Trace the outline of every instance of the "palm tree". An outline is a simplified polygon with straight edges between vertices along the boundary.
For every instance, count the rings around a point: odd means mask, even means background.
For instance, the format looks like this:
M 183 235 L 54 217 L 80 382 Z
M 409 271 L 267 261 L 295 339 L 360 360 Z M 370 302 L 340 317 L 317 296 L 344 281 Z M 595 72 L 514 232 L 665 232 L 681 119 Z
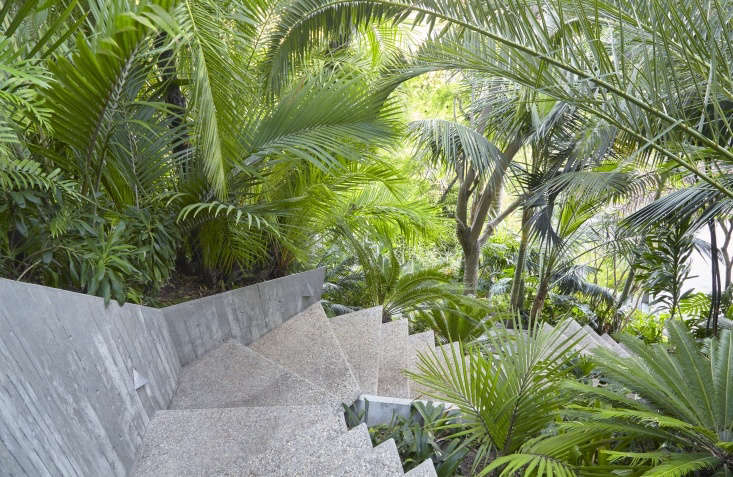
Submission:
M 245 0 L 229 1 L 206 0 L 76 1 L 57 0 L 48 2 L 8 2 L 0 11 L 0 23 L 4 29 L 0 44 L 0 69 L 3 79 L 0 101 L 0 170 L 13 170 L 16 178 L 33 170 L 50 179 L 69 181 L 79 201 L 59 203 L 57 196 L 49 197 L 30 237 L 44 237 L 43 241 L 20 240 L 25 247 L 17 247 L 16 227 L 5 235 L 13 256 L 11 276 L 29 278 L 28 268 L 57 285 L 88 290 L 89 279 L 72 279 L 64 270 L 81 269 L 81 262 L 96 261 L 101 268 L 105 260 L 84 248 L 83 241 L 92 236 L 111 238 L 113 229 L 120 230 L 114 239 L 135 249 L 136 263 L 143 268 L 156 263 L 155 269 L 137 275 L 156 278 L 145 286 L 160 286 L 171 272 L 170 248 L 179 263 L 193 263 L 198 273 L 208 273 L 214 281 L 230 270 L 245 267 L 265 257 L 274 237 L 282 237 L 281 216 L 294 214 L 297 197 L 276 197 L 267 181 L 286 168 L 302 168 L 306 163 L 325 172 L 340 170 L 347 162 L 362 161 L 369 149 L 383 145 L 398 133 L 394 106 L 386 100 L 391 88 L 363 87 L 373 83 L 362 67 L 331 54 L 329 68 L 314 54 L 313 62 L 273 90 L 268 83 L 273 20 L 282 14 L 282 2 Z M 132 230 L 155 236 L 144 247 Z M 115 229 L 118 222 L 126 222 L 125 229 Z
M 733 374 L 733 333 L 726 329 L 701 350 L 685 326 L 678 320 L 667 322 L 671 349 L 661 344 L 647 345 L 635 338 L 624 336 L 620 339 L 636 356 L 626 359 L 602 348 L 596 350 L 596 364 L 607 380 L 624 386 L 620 390 L 569 382 L 566 389 L 586 399 L 592 404 L 567 411 L 569 421 L 563 423 L 555 435 L 542 436 L 526 442 L 519 452 L 496 459 L 485 471 L 504 468 L 499 475 L 507 476 L 522 472 L 526 475 L 537 469 L 539 475 L 611 475 L 628 472 L 632 475 L 666 475 L 671 476 L 704 475 L 726 476 L 733 470 L 733 400 L 730 379 Z
M 287 46 L 274 55 L 273 67 L 276 75 L 293 68 L 304 52 L 313 47 L 306 39 L 342 34 L 360 22 L 379 21 L 401 21 L 410 17 L 433 26 L 440 22 L 450 34 L 437 35 L 415 55 L 413 72 L 435 69 L 461 70 L 505 78 L 569 104 L 616 127 L 640 152 L 652 151 L 651 157 L 667 160 L 692 173 L 713 190 L 728 198 L 733 197 L 733 191 L 717 172 L 708 172 L 697 165 L 697 158 L 703 155 L 718 161 L 731 161 L 733 154 L 719 139 L 731 135 L 731 122 L 717 120 L 731 97 L 730 89 L 733 46 L 727 34 L 729 2 L 717 0 L 708 6 L 698 3 L 690 5 L 685 0 L 584 0 L 580 2 L 515 0 L 499 2 L 454 2 L 446 0 L 298 0 L 292 4 L 277 26 L 277 46 Z
M 444 163 L 452 169 L 458 184 L 458 194 L 455 213 L 456 231 L 463 253 L 464 278 L 464 294 L 475 294 L 478 282 L 479 258 L 483 246 L 501 221 L 510 215 L 517 206 L 517 201 L 501 212 L 497 211 L 501 199 L 502 187 L 507 169 L 514 156 L 518 152 L 522 142 L 517 137 L 501 151 L 491 142 L 486 139 L 481 132 L 456 122 L 440 120 L 424 120 L 411 123 L 412 134 L 430 155 L 431 160 Z
M 343 223 L 337 232 L 339 238 L 347 243 L 345 249 L 352 252 L 359 268 L 355 271 L 346 266 L 338 281 L 343 283 L 357 281 L 363 289 L 363 302 L 353 304 L 362 307 L 383 306 L 383 323 L 398 319 L 409 318 L 418 313 L 434 310 L 455 310 L 458 305 L 471 305 L 485 310 L 478 301 L 461 295 L 459 288 L 453 284 L 450 276 L 442 271 L 440 267 L 422 267 L 411 261 L 402 261 L 394 248 L 390 237 L 378 234 L 374 236 L 356 234 Z
M 515 453 L 529 439 L 535 436 L 555 420 L 555 414 L 572 400 L 572 395 L 562 388 L 567 365 L 574 355 L 572 348 L 577 342 L 572 338 L 563 337 L 559 331 L 542 326 L 539 321 L 534 321 L 527 330 L 522 330 L 517 321 L 514 329 L 493 328 L 485 340 L 472 344 L 458 344 L 450 350 L 419 355 L 418 372 L 409 373 L 410 378 L 422 386 L 426 396 L 453 404 L 460 410 L 461 419 L 452 425 L 456 437 L 465 437 L 465 444 L 477 448 L 473 472 L 491 460 Z M 485 471 L 476 475 L 486 475 Z

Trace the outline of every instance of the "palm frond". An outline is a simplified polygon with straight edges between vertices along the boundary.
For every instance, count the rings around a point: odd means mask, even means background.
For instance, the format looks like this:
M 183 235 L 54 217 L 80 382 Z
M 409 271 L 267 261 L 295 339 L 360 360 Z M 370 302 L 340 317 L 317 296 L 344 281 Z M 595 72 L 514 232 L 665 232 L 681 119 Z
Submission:
M 554 419 L 554 413 L 570 400 L 570 396 L 562 391 L 560 384 L 561 368 L 573 357 L 572 346 L 578 342 L 562 336 L 557 330 L 549 330 L 536 323 L 527 331 L 494 329 L 495 333 L 490 333 L 485 344 L 478 347 L 459 344 L 450 352 L 423 354 L 419 356 L 418 372 L 409 374 L 412 379 L 425 388 L 428 396 L 455 404 L 462 412 L 461 426 L 467 427 L 466 433 L 476 437 L 478 445 L 491 447 L 502 455 L 509 454 L 520 448 L 524 441 L 538 432 Z
M 442 163 L 455 171 L 460 177 L 464 177 L 469 167 L 473 167 L 480 175 L 489 174 L 495 168 L 501 167 L 506 161 L 499 149 L 473 128 L 451 121 L 435 119 L 411 122 L 409 126 L 410 133 L 418 143 L 424 153 L 429 155 L 431 160 Z

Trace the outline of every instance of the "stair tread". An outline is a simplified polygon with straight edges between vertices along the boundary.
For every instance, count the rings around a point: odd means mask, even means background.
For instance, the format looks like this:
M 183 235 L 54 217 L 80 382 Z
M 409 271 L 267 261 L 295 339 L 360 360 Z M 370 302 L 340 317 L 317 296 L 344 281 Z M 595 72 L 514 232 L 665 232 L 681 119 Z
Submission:
M 377 394 L 385 396 L 409 398 L 408 378 L 402 372 L 410 365 L 409 350 L 408 324 L 406 320 L 397 320 L 381 325 L 381 343 L 379 365 L 378 390 Z
M 274 448 L 261 455 L 251 459 L 249 466 L 251 470 L 248 475 L 261 477 L 270 476 L 310 476 L 314 475 L 325 476 L 346 475 L 341 470 L 348 470 L 356 463 L 366 460 L 372 450 L 371 438 L 366 424 L 361 424 L 324 445 L 302 447 L 295 449 L 288 449 Z M 366 475 L 379 475 L 377 474 L 362 474 Z
M 249 406 L 271 406 L 313 404 L 324 403 L 333 399 L 327 392 L 241 344 L 233 341 L 225 343 L 208 353 L 198 360 L 184 367 L 180 374 L 178 387 L 170 405 L 170 409 L 213 408 Z
M 561 331 L 562 334 L 569 338 L 572 337 L 573 341 L 577 341 L 575 348 L 583 355 L 589 355 L 592 349 L 598 346 L 598 344 L 588 333 L 585 329 L 574 320 L 567 321 Z
M 434 465 L 431 459 L 424 460 L 422 463 L 405 474 L 405 476 L 414 477 L 437 477 L 437 473 L 435 469 Z
M 401 459 L 394 439 L 390 438 L 377 446 L 373 449 L 373 456 L 384 465 L 386 474 L 382 475 L 390 475 L 391 472 L 394 475 L 404 475 Z
M 369 308 L 331 318 L 329 322 L 347 358 L 362 392 L 375 394 L 377 392 L 379 367 L 379 347 L 382 312 L 382 307 Z
M 588 325 L 583 325 L 582 329 L 591 340 L 595 343 L 595 347 L 605 347 L 605 343 L 601 337 L 595 331 L 595 330 Z
M 429 356 L 435 351 L 435 339 L 433 330 L 427 331 L 411 335 L 408 338 L 411 346 L 409 371 L 414 372 L 418 372 L 419 354 L 425 354 Z M 424 392 L 424 388 L 410 379 L 408 379 L 409 394 L 411 398 L 418 398 L 423 396 Z
M 297 375 L 328 391 L 343 402 L 350 403 L 359 395 L 358 386 L 344 354 L 320 304 L 316 303 L 262 337 L 249 346 L 255 351 L 283 366 Z
M 270 407 L 255 407 L 177 410 L 158 411 L 149 424 L 137 464 L 131 475 L 142 477 L 194 476 L 207 475 L 248 475 L 250 463 L 253 457 L 265 453 L 270 449 L 296 449 L 309 446 L 324 445 L 340 436 L 346 429 L 343 415 L 328 406 L 276 406 Z
M 612 349 L 616 347 L 617 343 L 608 333 L 603 333 L 605 334 L 600 335 L 601 340 L 603 340 L 606 345 L 607 348 Z

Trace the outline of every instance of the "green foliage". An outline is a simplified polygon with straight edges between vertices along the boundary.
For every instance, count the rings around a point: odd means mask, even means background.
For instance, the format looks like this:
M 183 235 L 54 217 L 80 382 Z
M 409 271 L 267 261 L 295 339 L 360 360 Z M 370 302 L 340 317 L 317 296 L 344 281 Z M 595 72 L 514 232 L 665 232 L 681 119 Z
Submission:
M 645 313 L 639 310 L 634 310 L 629 317 L 624 331 L 635 336 L 639 337 L 649 344 L 664 341 L 663 332 L 666 320 L 669 318 L 669 314 L 660 314 L 658 315 Z
M 679 314 L 680 302 L 690 295 L 691 290 L 683 290 L 684 282 L 691 276 L 689 261 L 694 249 L 694 238 L 690 230 L 690 224 L 688 222 L 674 225 L 669 228 L 660 229 L 649 235 L 646 240 L 646 247 L 640 256 L 637 272 L 639 279 L 644 281 L 646 289 L 655 296 L 652 305 L 660 304 L 668 311 L 671 317 Z
M 479 288 L 491 293 L 491 287 L 498 284 L 501 279 L 507 279 L 513 276 L 515 262 L 519 246 L 519 243 L 515 237 L 506 230 L 501 230 L 490 237 L 482 249 L 482 258 L 479 273 Z
M 403 467 L 406 472 L 419 465 L 427 459 L 431 459 L 435 468 L 437 475 L 441 477 L 450 477 L 454 476 L 463 459 L 468 452 L 468 448 L 461 446 L 460 440 L 448 438 L 444 428 L 453 418 L 450 412 L 445 409 L 444 405 L 438 405 L 416 401 L 410 406 L 410 415 L 406 417 L 394 415 L 389 423 L 374 426 L 369 429 L 373 445 L 376 446 L 390 439 L 394 440 L 402 461 Z M 352 428 L 366 421 L 368 416 L 369 408 L 369 402 L 365 400 L 365 408 L 358 413 L 353 406 L 344 406 L 347 427 Z
M 96 230 L 88 230 L 82 239 L 78 241 L 70 259 L 70 274 L 72 279 L 79 284 L 80 288 L 90 294 L 102 296 L 107 304 L 112 297 L 120 303 L 124 303 L 126 299 L 124 287 L 123 276 L 132 274 L 135 270 L 132 264 L 133 258 L 137 253 L 132 246 L 126 243 L 122 238 L 126 225 L 122 222 L 110 227 L 99 226 Z
M 572 338 L 565 338 L 557 331 L 550 331 L 536 322 L 526 332 L 517 325 L 513 331 L 495 327 L 484 342 L 471 346 L 457 344 L 451 351 L 419 355 L 418 373 L 408 373 L 413 380 L 426 388 L 425 395 L 456 405 L 461 412 L 461 422 L 453 424 L 454 436 L 465 436 L 467 444 L 477 448 L 474 468 L 483 467 L 493 458 L 514 453 L 528 440 L 556 420 L 556 413 L 573 399 L 562 387 L 568 364 L 573 355 L 571 349 L 575 343 Z
M 449 307 L 420 311 L 413 315 L 412 322 L 417 330 L 433 330 L 438 338 L 447 343 L 454 341 L 470 342 L 477 338 L 486 330 L 489 307 L 482 302 L 468 297 L 455 297 L 453 304 Z
M 554 469 L 541 471 L 537 474 L 591 475 L 595 472 L 613 474 L 686 476 L 704 472 L 708 475 L 728 475 L 733 464 L 733 447 L 731 443 L 733 424 L 733 401 L 729 384 L 733 362 L 733 335 L 727 329 L 701 350 L 686 327 L 679 320 L 669 320 L 670 347 L 660 344 L 646 345 L 639 340 L 626 336 L 621 339 L 636 356 L 625 359 L 602 347 L 596 350 L 596 365 L 606 379 L 624 386 L 621 390 L 605 387 L 595 387 L 573 381 L 567 381 L 567 389 L 583 397 L 586 402 L 603 404 L 579 406 L 568 409 L 565 413 L 569 420 L 561 425 L 558 432 L 531 440 L 524 444 L 519 452 L 493 462 L 489 469 L 504 467 L 502 475 L 521 470 L 524 475 L 531 475 L 545 459 L 554 462 Z M 606 444 L 598 447 L 598 439 Z
M 382 305 L 383 309 L 383 317 L 385 321 L 413 316 L 415 313 L 432 310 L 454 309 L 456 303 L 474 304 L 480 306 L 478 302 L 462 295 L 460 288 L 453 283 L 450 276 L 441 271 L 440 267 L 421 268 L 419 264 L 412 262 L 401 263 L 400 258 L 389 237 L 377 236 L 375 242 L 369 242 L 370 237 L 358 236 L 346 228 L 341 228 L 340 236 L 354 253 L 355 268 L 345 264 L 337 270 L 338 282 L 346 284 L 355 282 L 359 284 L 359 302 L 342 304 L 363 307 Z M 326 299 L 332 302 L 339 295 L 333 293 L 326 293 Z
M 408 471 L 428 459 L 432 459 L 437 475 L 441 477 L 449 477 L 455 475 L 457 469 L 468 450 L 460 445 L 460 441 L 447 438 L 442 430 L 451 417 L 442 405 L 434 405 L 430 403 L 414 402 L 411 408 L 409 417 L 394 416 L 389 424 L 374 427 L 370 428 L 373 444 L 377 445 L 389 439 L 394 439 L 403 464 L 404 471 Z
M 313 257 L 302 247 L 303 239 L 321 231 L 326 213 L 340 207 L 345 218 L 350 203 L 362 207 L 350 219 L 362 212 L 371 214 L 370 225 L 391 222 L 408 236 L 430 222 L 430 206 L 398 193 L 399 171 L 365 161 L 399 134 L 398 109 L 388 96 L 395 86 L 377 84 L 372 70 L 380 59 L 365 60 L 358 44 L 346 54 L 329 57 L 329 68 L 318 57 L 274 91 L 267 86 L 271 22 L 284 8 L 283 3 L 240 0 L 224 3 L 213 0 L 110 2 L 53 1 L 12 3 L 1 10 L 0 65 L 0 272 L 4 276 L 62 286 L 119 300 L 153 294 L 169 279 L 174 267 L 184 264 L 188 271 L 212 282 L 259 273 L 266 277 L 286 273 Z

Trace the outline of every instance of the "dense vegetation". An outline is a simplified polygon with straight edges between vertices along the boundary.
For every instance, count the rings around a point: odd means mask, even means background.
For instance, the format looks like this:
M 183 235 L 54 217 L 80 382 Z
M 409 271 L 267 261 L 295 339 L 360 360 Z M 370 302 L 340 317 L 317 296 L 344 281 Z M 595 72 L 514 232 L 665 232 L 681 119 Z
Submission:
M 461 408 L 466 419 L 452 434 L 448 423 L 434 434 L 450 444 L 436 447 L 452 473 L 460 459 L 471 459 L 473 471 L 487 475 L 731 475 L 733 471 L 733 348 L 729 317 L 733 312 L 733 79 L 733 3 L 728 0 L 514 0 L 457 2 L 453 0 L 22 0 L 0 5 L 0 276 L 81 291 L 117 301 L 159 304 L 324 265 L 328 280 L 323 302 L 330 313 L 383 304 L 383 320 L 409 319 L 413 329 L 434 329 L 441 342 L 460 340 L 460 352 L 444 361 L 426 355 L 414 379 Z M 591 360 L 573 354 L 571 343 L 543 330 L 542 322 L 557 324 L 570 317 L 601 332 L 618 333 L 636 356 L 630 360 L 602 354 Z M 690 258 L 699 252 L 708 257 L 710 292 L 690 288 Z M 528 333 L 497 332 L 499 321 Z

